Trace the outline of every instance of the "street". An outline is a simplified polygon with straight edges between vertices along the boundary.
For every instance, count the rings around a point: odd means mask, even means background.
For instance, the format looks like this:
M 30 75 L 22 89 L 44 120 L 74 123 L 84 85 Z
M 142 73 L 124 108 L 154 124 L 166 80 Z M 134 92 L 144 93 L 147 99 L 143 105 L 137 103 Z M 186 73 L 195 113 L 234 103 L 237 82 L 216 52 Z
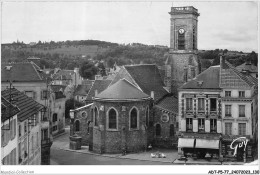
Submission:
M 51 148 L 51 165 L 173 165 L 170 163 L 157 162 L 149 161 L 135 160 L 129 159 L 125 159 L 115 158 L 105 157 L 97 155 L 85 154 L 56 149 L 55 148 Z
M 69 127 L 65 127 L 65 133 L 53 139 L 53 144 L 51 147 L 51 157 L 50 164 L 53 165 L 172 165 L 172 163 L 170 162 L 148 161 L 149 160 L 137 160 L 124 158 L 108 157 L 100 155 L 96 155 L 84 153 L 80 153 L 66 150 L 60 148 L 69 146 Z

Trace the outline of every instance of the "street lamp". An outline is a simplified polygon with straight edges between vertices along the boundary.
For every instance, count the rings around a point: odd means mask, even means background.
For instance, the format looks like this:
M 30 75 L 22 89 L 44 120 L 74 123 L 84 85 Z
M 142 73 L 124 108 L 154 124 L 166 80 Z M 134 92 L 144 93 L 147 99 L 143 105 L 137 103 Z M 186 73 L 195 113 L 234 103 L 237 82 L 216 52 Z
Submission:
M 73 136 L 74 132 L 74 110 L 72 109 L 71 108 L 70 113 L 71 124 L 70 127 L 70 135 Z

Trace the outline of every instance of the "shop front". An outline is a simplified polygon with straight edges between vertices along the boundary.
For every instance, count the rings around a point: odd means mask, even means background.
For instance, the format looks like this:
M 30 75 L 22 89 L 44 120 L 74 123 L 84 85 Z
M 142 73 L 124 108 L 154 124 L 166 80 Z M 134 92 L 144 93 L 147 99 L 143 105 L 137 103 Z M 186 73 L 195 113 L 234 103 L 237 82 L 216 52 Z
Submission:
M 221 155 L 222 155 L 224 160 L 226 161 L 230 161 L 245 162 L 253 160 L 253 151 L 252 146 L 253 148 L 253 141 L 249 139 L 251 138 L 248 136 L 231 136 L 223 135 L 223 137 L 221 139 Z
M 206 138 L 202 138 L 194 137 L 192 138 L 179 138 L 178 143 L 178 151 L 179 155 L 188 158 L 190 157 L 194 159 L 208 159 L 206 160 L 215 159 L 219 159 L 219 139 Z

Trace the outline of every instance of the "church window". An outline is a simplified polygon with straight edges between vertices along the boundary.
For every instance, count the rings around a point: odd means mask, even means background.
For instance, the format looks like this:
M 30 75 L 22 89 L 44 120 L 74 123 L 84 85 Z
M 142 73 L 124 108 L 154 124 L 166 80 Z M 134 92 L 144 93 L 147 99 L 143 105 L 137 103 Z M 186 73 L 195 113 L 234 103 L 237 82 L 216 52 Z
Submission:
M 130 128 L 133 129 L 137 129 L 138 127 L 138 113 L 136 108 L 133 108 L 130 113 Z
M 160 136 L 161 134 L 161 125 L 160 124 L 156 124 L 156 136 Z
M 108 113 L 108 128 L 111 129 L 117 129 L 117 114 L 115 110 L 116 109 L 111 108 Z
M 79 120 L 76 120 L 75 125 L 75 131 L 80 131 L 80 124 Z

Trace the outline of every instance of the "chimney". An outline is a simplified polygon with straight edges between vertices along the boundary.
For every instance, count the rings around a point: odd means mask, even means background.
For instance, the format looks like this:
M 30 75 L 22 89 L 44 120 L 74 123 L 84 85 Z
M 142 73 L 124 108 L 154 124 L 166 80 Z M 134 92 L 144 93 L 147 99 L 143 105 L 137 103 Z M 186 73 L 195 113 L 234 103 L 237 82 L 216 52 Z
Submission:
M 151 91 L 151 98 L 154 99 L 154 91 Z
M 98 94 L 98 90 L 96 88 L 95 92 L 95 96 L 99 95 Z

